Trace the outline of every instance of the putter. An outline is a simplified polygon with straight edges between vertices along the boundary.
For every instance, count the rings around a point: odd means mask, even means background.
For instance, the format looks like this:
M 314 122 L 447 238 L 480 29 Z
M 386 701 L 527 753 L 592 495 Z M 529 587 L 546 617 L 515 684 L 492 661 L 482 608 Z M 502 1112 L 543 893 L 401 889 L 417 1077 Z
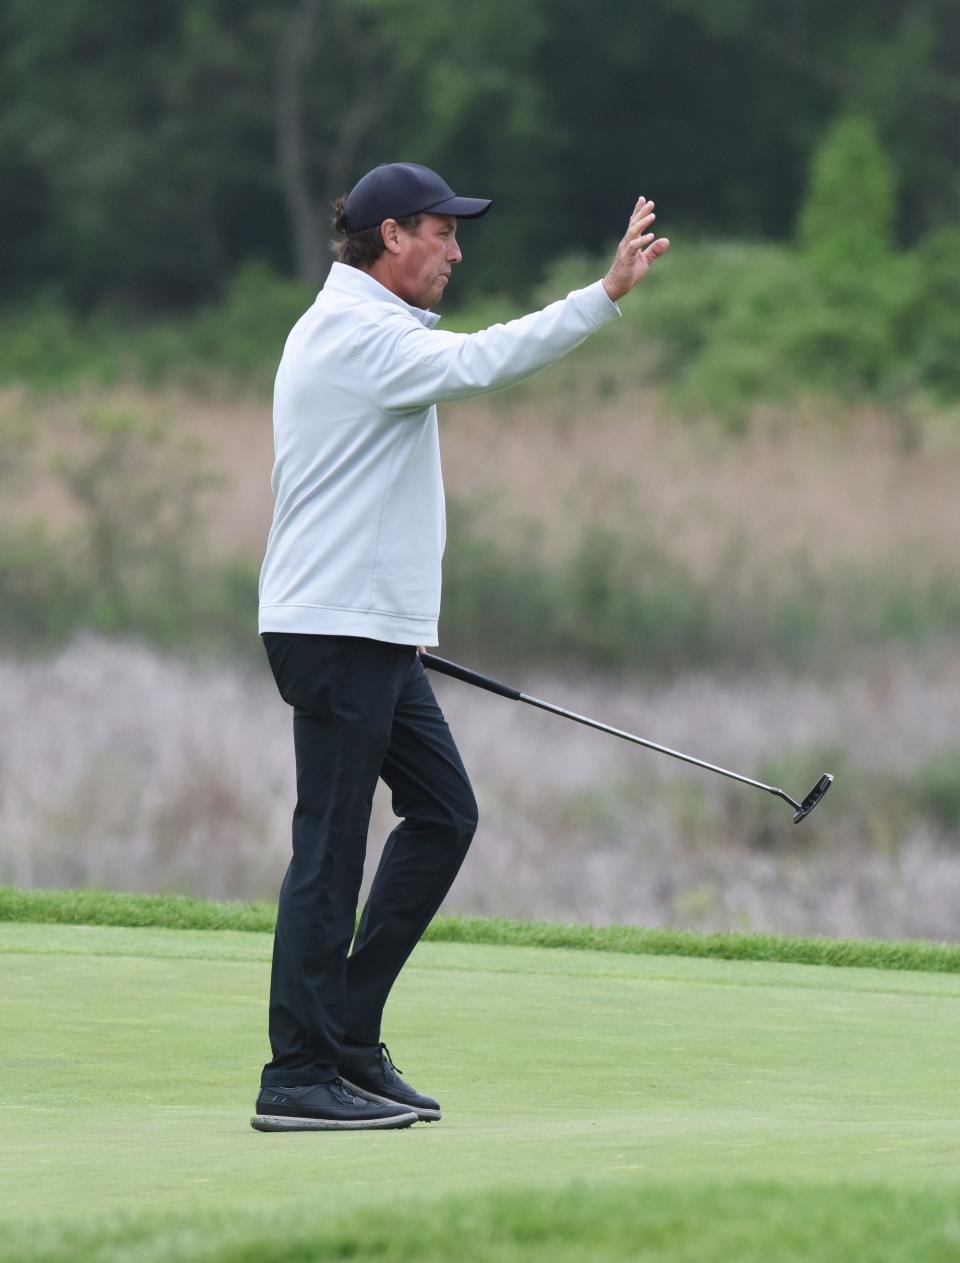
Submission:
M 531 696 L 470 669 L 429 653 L 420 652 L 420 661 L 425 667 L 515 701 L 520 701 L 688 763 L 761 790 L 784 800 L 795 809 L 794 823 L 799 823 L 813 811 L 829 789 L 835 777 L 829 773 L 823 774 L 801 803 L 782 790 L 629 733 Z

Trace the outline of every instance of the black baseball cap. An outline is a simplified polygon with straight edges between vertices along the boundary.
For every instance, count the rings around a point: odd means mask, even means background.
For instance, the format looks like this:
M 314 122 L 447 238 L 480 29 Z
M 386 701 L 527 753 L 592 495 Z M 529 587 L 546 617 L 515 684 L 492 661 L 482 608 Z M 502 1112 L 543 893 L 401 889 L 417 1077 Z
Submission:
M 411 163 L 392 163 L 379 165 L 362 177 L 348 194 L 344 209 L 344 221 L 349 232 L 359 232 L 379 225 L 388 218 L 399 219 L 423 212 L 451 215 L 460 218 L 476 218 L 486 214 L 492 203 L 491 199 L 458 197 L 437 173 L 422 165 Z

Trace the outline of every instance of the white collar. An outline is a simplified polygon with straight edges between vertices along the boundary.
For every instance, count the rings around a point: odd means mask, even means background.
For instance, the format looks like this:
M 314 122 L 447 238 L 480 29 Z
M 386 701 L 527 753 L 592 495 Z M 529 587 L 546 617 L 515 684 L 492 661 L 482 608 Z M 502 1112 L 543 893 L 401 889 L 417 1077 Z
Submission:
M 359 298 L 371 299 L 400 306 L 426 327 L 431 328 L 437 324 L 441 317 L 437 314 L 407 303 L 395 293 L 384 286 L 369 274 L 355 267 L 334 262 L 323 288 L 330 289 Z

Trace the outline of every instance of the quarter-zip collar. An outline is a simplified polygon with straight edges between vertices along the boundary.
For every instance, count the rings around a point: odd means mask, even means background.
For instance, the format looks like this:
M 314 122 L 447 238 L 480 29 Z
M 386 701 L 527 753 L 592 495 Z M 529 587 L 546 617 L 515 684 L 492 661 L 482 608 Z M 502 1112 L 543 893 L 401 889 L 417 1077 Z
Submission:
M 433 328 L 439 321 L 441 317 L 437 314 L 409 304 L 370 275 L 358 268 L 338 262 L 334 262 L 323 288 L 350 296 L 357 300 L 371 300 L 391 303 L 404 309 L 427 328 Z

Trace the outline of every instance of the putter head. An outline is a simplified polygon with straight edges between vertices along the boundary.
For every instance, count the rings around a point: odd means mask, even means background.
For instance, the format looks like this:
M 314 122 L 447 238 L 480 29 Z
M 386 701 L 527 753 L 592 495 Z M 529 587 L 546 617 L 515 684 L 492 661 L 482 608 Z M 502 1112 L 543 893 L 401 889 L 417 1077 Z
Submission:
M 833 782 L 834 778 L 832 774 L 824 773 L 802 802 L 794 817 L 794 823 L 799 823 L 816 807 L 829 789 Z

